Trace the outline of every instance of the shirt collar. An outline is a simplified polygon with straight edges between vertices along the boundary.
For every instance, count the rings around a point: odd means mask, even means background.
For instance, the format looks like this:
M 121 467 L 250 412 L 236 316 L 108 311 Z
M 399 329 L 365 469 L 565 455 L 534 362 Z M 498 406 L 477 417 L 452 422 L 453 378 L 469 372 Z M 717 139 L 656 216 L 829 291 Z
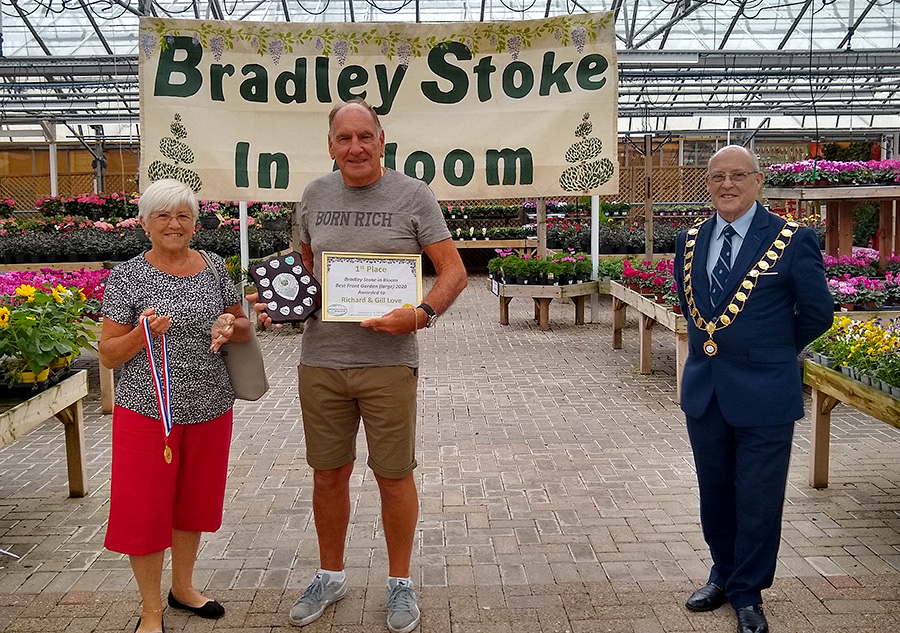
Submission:
M 748 232 L 756 212 L 756 203 L 750 209 L 731 224 L 736 233 L 743 239 Z M 728 224 L 717 212 L 716 217 L 716 222 L 713 235 L 715 239 L 721 239 L 723 230 Z

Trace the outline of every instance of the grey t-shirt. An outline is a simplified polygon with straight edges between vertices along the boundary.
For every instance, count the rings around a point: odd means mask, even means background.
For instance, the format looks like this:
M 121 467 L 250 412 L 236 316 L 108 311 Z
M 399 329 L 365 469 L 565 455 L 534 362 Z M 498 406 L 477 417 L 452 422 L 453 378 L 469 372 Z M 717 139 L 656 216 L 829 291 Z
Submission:
M 117 323 L 139 327 L 139 316 L 147 307 L 155 308 L 158 314 L 171 315 L 172 323 L 167 335 L 173 415 L 175 424 L 193 424 L 215 419 L 233 407 L 235 396 L 221 355 L 210 352 L 212 322 L 227 308 L 238 303 L 241 297 L 229 279 L 223 260 L 213 253 L 210 257 L 219 274 L 220 284 L 208 266 L 196 274 L 184 277 L 173 276 L 154 267 L 141 254 L 115 267 L 108 276 L 102 308 L 103 316 Z M 118 375 L 115 396 L 116 405 L 159 420 L 159 410 L 146 349 L 142 349 L 123 365 Z M 157 369 L 161 369 L 161 342 L 154 338 L 153 351 Z
M 424 247 L 449 238 L 450 234 L 434 195 L 426 184 L 392 170 L 387 170 L 379 180 L 369 186 L 357 188 L 345 186 L 338 170 L 320 178 L 308 185 L 296 210 L 300 241 L 311 245 L 314 255 L 314 276 L 321 281 L 321 252 L 326 251 L 401 254 L 420 254 Z M 418 366 L 418 352 L 415 334 L 394 335 L 365 328 L 356 323 L 324 323 L 318 318 L 306 321 L 303 335 L 300 362 L 306 365 L 340 369 L 379 366 Z

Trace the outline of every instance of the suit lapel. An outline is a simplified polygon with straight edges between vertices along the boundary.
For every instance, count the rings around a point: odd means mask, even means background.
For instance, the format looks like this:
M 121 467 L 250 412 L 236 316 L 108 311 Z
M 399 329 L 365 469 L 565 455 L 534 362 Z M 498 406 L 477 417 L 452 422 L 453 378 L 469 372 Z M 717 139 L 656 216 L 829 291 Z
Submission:
M 692 268 L 692 283 L 695 305 L 704 317 L 708 319 L 711 313 L 709 276 L 707 270 L 707 264 L 710 242 L 713 235 L 716 217 L 712 217 L 703 223 L 697 236 Z

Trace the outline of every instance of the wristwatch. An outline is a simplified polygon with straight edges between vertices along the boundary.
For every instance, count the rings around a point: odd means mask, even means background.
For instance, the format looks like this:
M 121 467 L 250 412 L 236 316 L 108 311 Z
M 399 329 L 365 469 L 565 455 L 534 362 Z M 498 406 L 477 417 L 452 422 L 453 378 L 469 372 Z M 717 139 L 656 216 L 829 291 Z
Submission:
M 425 325 L 426 328 L 430 328 L 433 327 L 438 318 L 438 315 L 434 309 L 428 304 L 423 302 L 416 307 L 422 309 L 427 314 Z

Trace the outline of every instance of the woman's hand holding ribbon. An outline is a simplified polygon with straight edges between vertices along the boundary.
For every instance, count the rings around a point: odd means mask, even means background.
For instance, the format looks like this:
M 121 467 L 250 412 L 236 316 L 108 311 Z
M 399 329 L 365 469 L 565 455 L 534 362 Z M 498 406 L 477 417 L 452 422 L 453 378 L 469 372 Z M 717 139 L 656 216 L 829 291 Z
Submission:
M 235 315 L 226 312 L 220 315 L 212 325 L 211 334 L 211 345 L 210 350 L 214 353 L 218 352 L 221 347 L 231 339 L 234 329 Z
M 156 315 L 156 312 L 154 308 L 147 308 L 140 314 L 141 320 L 147 319 L 152 334 L 158 337 L 164 335 L 171 326 L 171 317 L 164 315 Z

